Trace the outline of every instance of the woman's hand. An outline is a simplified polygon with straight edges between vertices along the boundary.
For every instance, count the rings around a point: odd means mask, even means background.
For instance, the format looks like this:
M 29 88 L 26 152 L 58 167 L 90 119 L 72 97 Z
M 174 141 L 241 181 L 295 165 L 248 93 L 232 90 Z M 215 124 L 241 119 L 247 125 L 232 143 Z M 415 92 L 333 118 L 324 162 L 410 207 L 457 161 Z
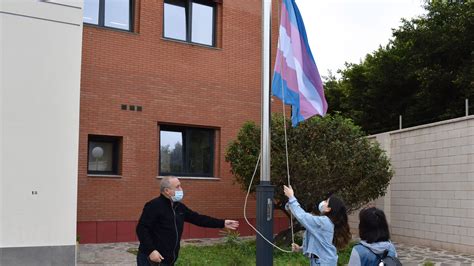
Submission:
M 292 251 L 295 252 L 300 252 L 302 248 L 303 247 L 301 247 L 297 244 L 296 243 L 292 243 Z
M 284 190 L 284 194 L 289 198 L 295 197 L 294 196 L 294 192 L 292 188 L 290 187 L 292 186 L 288 187 L 285 185 L 283 186 Z

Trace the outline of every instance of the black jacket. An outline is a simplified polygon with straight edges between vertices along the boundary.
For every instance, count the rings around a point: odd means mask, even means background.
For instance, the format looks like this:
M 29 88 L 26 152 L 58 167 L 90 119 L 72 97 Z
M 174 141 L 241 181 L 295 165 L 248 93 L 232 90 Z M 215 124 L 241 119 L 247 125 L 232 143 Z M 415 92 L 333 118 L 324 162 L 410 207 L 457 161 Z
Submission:
M 136 229 L 137 236 L 140 242 L 139 248 L 139 252 L 149 255 L 153 250 L 157 250 L 164 258 L 163 263 L 172 264 L 176 261 L 180 247 L 180 240 L 182 235 L 184 222 L 186 221 L 198 226 L 214 228 L 224 228 L 224 220 L 214 218 L 196 213 L 188 208 L 182 203 L 178 202 L 174 202 L 162 195 L 146 203 Z

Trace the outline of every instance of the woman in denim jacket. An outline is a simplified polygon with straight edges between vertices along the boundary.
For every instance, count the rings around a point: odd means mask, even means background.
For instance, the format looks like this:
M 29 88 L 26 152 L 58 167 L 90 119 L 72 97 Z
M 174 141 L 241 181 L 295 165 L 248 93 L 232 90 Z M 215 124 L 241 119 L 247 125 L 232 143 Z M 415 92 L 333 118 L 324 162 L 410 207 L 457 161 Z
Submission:
M 388 250 L 388 256 L 393 258 L 397 257 L 396 249 L 390 241 L 390 235 L 387 221 L 383 211 L 374 207 L 366 208 L 360 211 L 359 216 L 360 223 L 359 224 L 359 235 L 361 239 L 360 243 L 353 247 L 348 266 L 373 265 L 379 265 L 380 257 Z
M 289 199 L 288 206 L 292 213 L 299 222 L 306 230 L 304 234 L 303 243 L 302 247 L 294 243 L 292 245 L 292 251 L 297 252 L 302 251 L 305 256 L 310 257 L 310 266 L 321 265 L 330 266 L 337 265 L 338 257 L 337 250 L 345 248 L 351 238 L 348 222 L 347 210 L 343 202 L 336 197 L 332 196 L 321 202 L 318 207 L 322 216 L 316 216 L 303 210 L 295 197 L 291 187 L 284 186 L 284 193 Z

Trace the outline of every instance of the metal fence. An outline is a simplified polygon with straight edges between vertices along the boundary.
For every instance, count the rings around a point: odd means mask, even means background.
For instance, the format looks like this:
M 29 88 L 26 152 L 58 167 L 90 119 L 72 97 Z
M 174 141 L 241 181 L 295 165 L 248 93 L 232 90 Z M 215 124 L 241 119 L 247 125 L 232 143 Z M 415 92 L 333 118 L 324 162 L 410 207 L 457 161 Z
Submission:
M 398 121 L 393 121 L 393 124 L 391 126 L 382 128 L 374 128 L 368 130 L 368 134 L 371 135 L 391 131 L 398 130 L 402 129 L 416 126 L 426 124 L 447 120 L 461 117 L 465 116 L 474 115 L 474 102 L 468 100 L 470 99 L 465 99 L 464 109 L 460 107 L 458 114 L 443 117 L 437 116 L 415 121 L 411 120 L 404 120 L 403 115 L 399 115 Z M 463 112 L 460 111 L 463 110 Z

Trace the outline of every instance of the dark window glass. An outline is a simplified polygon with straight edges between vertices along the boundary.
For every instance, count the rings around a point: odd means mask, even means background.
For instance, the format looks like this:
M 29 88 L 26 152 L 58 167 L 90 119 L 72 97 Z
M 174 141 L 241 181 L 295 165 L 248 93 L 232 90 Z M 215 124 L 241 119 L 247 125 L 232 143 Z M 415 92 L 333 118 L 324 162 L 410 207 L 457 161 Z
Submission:
M 89 135 L 88 146 L 88 174 L 108 174 L 119 175 L 119 162 L 120 156 L 119 156 L 121 141 L 120 137 Z
M 183 132 L 170 131 L 162 130 L 160 133 L 160 162 L 161 172 L 172 173 L 179 173 L 183 171 Z
M 188 147 L 189 145 L 189 172 L 193 173 L 202 174 L 207 174 L 212 173 L 212 160 L 213 146 L 211 142 L 213 134 L 213 132 L 206 130 L 190 130 L 189 142 Z
M 160 175 L 196 176 L 213 176 L 214 144 L 214 131 L 210 129 L 193 128 L 187 127 L 170 126 L 162 125 L 160 129 Z
M 215 46 L 215 25 L 216 21 L 215 17 L 216 11 L 216 5 L 214 1 L 198 0 L 165 0 L 164 7 L 164 37 L 174 39 L 211 46 Z

